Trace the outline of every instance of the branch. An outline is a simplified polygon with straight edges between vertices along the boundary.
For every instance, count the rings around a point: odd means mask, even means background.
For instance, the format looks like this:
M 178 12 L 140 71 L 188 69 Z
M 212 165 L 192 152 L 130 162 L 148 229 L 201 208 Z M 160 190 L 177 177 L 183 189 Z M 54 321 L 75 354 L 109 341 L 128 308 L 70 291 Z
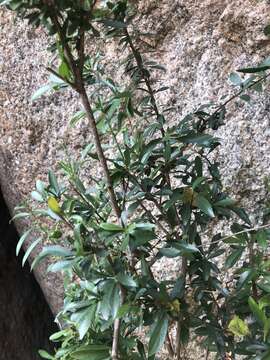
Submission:
M 80 82 L 80 95 L 82 103 L 85 109 L 87 118 L 89 122 L 93 137 L 94 137 L 94 141 L 98 157 L 104 173 L 107 183 L 107 187 L 112 207 L 114 211 L 118 221 L 120 222 L 121 216 L 121 211 L 118 205 L 115 193 L 113 187 L 113 185 L 104 151 L 103 151 L 100 139 L 96 125 L 94 116 L 89 101 L 84 85 Z
M 169 333 L 170 332 L 167 332 L 166 337 L 166 342 L 168 351 L 171 358 L 172 359 L 173 359 L 175 354 L 173 349 L 171 339 Z
M 270 75 L 270 73 L 268 73 L 268 74 L 260 78 L 256 81 L 247 86 L 247 87 L 242 89 L 232 96 L 217 108 L 205 121 L 207 122 L 209 119 L 210 118 L 214 116 L 231 102 L 235 99 L 239 97 L 243 92 L 250 89 L 255 86 L 262 81 L 266 80 Z
M 177 324 L 176 344 L 176 360 L 180 360 L 181 358 L 181 334 L 183 318 L 183 314 L 181 313 L 180 312 L 179 318 Z M 187 259 L 184 257 L 182 257 L 182 261 L 181 268 L 180 267 L 181 276 L 183 276 L 184 280 L 184 290 L 185 288 L 186 279 L 187 271 Z
M 63 77 L 54 70 L 48 67 L 47 66 L 46 70 L 51 73 L 55 76 L 63 81 L 69 85 L 75 90 L 76 90 L 76 88 L 75 84 L 71 82 L 67 79 Z

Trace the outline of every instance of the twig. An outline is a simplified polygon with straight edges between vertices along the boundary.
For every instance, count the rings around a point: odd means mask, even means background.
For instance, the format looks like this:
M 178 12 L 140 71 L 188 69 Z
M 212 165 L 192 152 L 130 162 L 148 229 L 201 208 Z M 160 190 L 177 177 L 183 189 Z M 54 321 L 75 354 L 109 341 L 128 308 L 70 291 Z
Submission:
M 198 248 L 203 247 L 206 245 L 210 245 L 218 243 L 223 241 L 227 239 L 236 237 L 238 235 L 245 234 L 243 233 L 248 233 L 254 231 L 260 230 L 266 228 L 270 228 L 270 223 L 264 225 L 255 227 L 248 229 L 237 232 L 230 235 L 228 235 L 219 239 L 219 240 L 214 241 L 208 244 L 204 243 L 203 245 L 197 245 Z
M 270 73 L 269 73 L 263 77 L 252 83 L 248 86 L 247 87 L 242 89 L 235 94 L 218 107 L 206 120 L 207 121 L 212 117 L 214 116 L 227 105 L 232 101 L 238 97 L 245 91 L 252 88 L 253 87 L 262 81 L 266 79 L 270 76 Z
M 76 88 L 75 84 L 70 81 L 67 79 L 63 77 L 58 73 L 52 69 L 48 67 L 47 66 L 46 70 L 51 73 L 55 76 L 63 81 L 69 85 L 75 90 L 76 90 Z
M 133 43 L 130 35 L 127 28 L 126 27 L 124 31 L 127 38 L 128 43 L 131 49 L 133 55 L 141 74 L 141 76 L 144 81 L 147 88 L 147 90 L 150 96 L 152 106 L 157 120 L 159 120 L 159 117 L 163 115 L 160 113 L 150 81 L 149 76 L 146 75 L 141 56 L 138 53 Z M 169 172 L 167 172 L 163 174 L 166 181 L 170 189 L 171 189 L 171 183 L 170 176 Z M 175 212 L 177 219 L 178 225 L 182 224 L 181 223 L 181 220 L 177 211 L 175 204 L 173 206 L 175 210 Z M 161 124 L 160 131 L 163 138 L 165 137 L 165 130 L 163 126 L 163 124 Z M 166 145 L 166 140 L 163 141 L 164 145 L 164 149 Z M 164 159 L 165 163 L 166 163 L 165 157 Z
M 166 343 L 169 354 L 171 358 L 173 358 L 175 354 L 173 349 L 171 339 L 168 331 L 167 330 L 166 339 Z
M 180 312 L 179 318 L 177 324 L 176 344 L 176 360 L 180 360 L 181 358 L 181 334 L 183 318 L 183 314 L 181 313 Z M 181 273 L 181 275 L 184 279 L 184 290 L 185 288 L 186 279 L 187 271 L 187 259 L 184 257 L 182 257 L 182 262 L 180 271 Z

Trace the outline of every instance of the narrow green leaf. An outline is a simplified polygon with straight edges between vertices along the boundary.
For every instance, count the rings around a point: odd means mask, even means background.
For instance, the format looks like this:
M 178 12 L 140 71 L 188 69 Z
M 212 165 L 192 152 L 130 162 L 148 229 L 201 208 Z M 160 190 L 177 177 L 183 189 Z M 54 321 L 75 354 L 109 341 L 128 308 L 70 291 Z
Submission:
M 243 248 L 239 248 L 233 251 L 227 258 L 225 262 L 225 267 L 228 269 L 232 267 L 236 264 L 236 262 L 240 260 L 241 257 L 244 250 L 244 246 Z
M 270 25 L 267 25 L 264 29 L 264 35 L 269 36 L 270 36 Z
M 47 272 L 56 272 L 66 270 L 71 268 L 76 264 L 77 260 L 75 259 L 73 260 L 67 260 L 59 261 L 55 263 L 50 265 L 47 269 Z
M 100 228 L 106 231 L 111 232 L 123 232 L 124 230 L 124 228 L 118 225 L 110 223 L 102 223 L 98 226 L 100 226 Z
M 265 71 L 269 69 L 270 69 L 270 66 L 259 66 L 257 67 L 243 68 L 236 71 L 243 73 L 257 73 Z
M 22 266 L 24 266 L 29 256 L 36 246 L 41 242 L 42 238 L 41 237 L 37 239 L 36 239 L 29 247 L 25 253 L 25 254 L 22 261 Z
M 47 352 L 43 350 L 38 350 L 38 353 L 43 359 L 54 360 L 55 358 Z
M 13 218 L 9 221 L 13 221 L 17 219 L 25 218 L 30 216 L 30 214 L 26 212 L 22 212 L 20 213 L 19 213 L 12 217 Z
M 89 329 L 95 318 L 97 306 L 98 305 L 94 304 L 93 305 L 75 313 L 71 315 L 71 320 L 76 322 L 77 330 L 78 328 L 79 336 L 80 340 L 82 340 L 86 334 Z
M 107 19 L 105 19 L 101 21 L 104 25 L 117 29 L 122 29 L 128 27 L 126 26 L 128 25 L 123 22 L 115 20 Z
M 129 287 L 136 287 L 137 285 L 136 281 L 130 276 L 131 275 L 125 274 L 120 273 L 116 275 L 116 278 L 119 282 L 121 284 L 124 286 Z
M 253 269 L 249 269 L 245 271 L 240 275 L 239 281 L 238 279 L 237 290 L 240 290 L 244 285 L 250 281 L 254 274 L 252 270 Z
M 206 198 L 199 194 L 196 199 L 196 202 L 199 209 L 203 212 L 210 217 L 214 218 L 215 216 L 214 212 L 213 211 L 212 206 L 208 200 Z
M 54 246 L 47 246 L 43 248 L 40 254 L 36 257 L 31 266 L 31 270 L 35 268 L 42 260 L 48 256 L 65 257 L 71 256 L 75 254 L 70 250 L 61 246 L 57 245 Z
M 82 346 L 77 349 L 70 354 L 72 359 L 81 360 L 109 360 L 110 358 L 109 353 L 110 349 L 105 345 L 85 345 L 87 346 Z
M 31 100 L 34 101 L 36 100 L 49 91 L 53 90 L 52 89 L 52 85 L 51 84 L 47 84 L 41 87 L 32 95 Z
M 17 257 L 23 244 L 26 239 L 32 230 L 33 229 L 30 229 L 24 233 L 20 238 L 17 244 L 16 249 L 16 255 Z
M 31 193 L 31 197 L 35 200 L 39 202 L 43 202 L 44 200 L 42 196 L 39 192 L 35 191 L 32 191 Z
M 168 316 L 166 312 L 162 311 L 159 315 L 153 326 L 151 330 L 151 334 L 149 344 L 148 355 L 149 357 L 156 354 L 161 348 L 163 346 L 166 336 L 168 328 Z
M 239 86 L 241 85 L 243 80 L 242 79 L 239 75 L 240 74 L 235 73 L 231 73 L 229 77 L 229 79 L 234 85 Z
M 177 257 L 181 255 L 181 250 L 174 248 L 164 248 L 160 249 L 159 253 L 166 257 L 170 258 L 174 258 Z
M 48 178 L 49 176 L 49 181 L 50 185 L 54 191 L 55 195 L 59 195 L 60 190 L 58 182 L 56 177 L 54 173 L 50 170 L 49 169 Z
M 256 318 L 261 324 L 263 327 L 266 321 L 266 317 L 264 311 L 265 310 L 260 309 L 259 305 L 256 302 L 252 297 L 249 297 L 248 302 L 250 308 Z

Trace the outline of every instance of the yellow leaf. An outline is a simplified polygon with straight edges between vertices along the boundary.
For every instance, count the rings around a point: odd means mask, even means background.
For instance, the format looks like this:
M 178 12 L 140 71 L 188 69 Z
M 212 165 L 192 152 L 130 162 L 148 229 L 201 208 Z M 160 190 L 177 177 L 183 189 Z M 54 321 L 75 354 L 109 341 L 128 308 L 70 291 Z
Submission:
M 180 303 L 178 299 L 175 299 L 172 303 L 173 308 L 176 313 L 180 313 Z
M 190 187 L 188 187 L 184 189 L 183 194 L 183 201 L 185 204 L 190 203 L 191 203 L 193 207 L 194 205 L 196 208 L 197 204 L 197 198 L 198 194 Z
M 183 202 L 186 203 L 191 203 L 193 198 L 193 189 L 190 187 L 188 187 L 184 189 L 183 194 Z
M 236 315 L 235 315 L 229 323 L 228 328 L 228 329 L 233 335 L 240 336 L 247 336 L 249 333 L 249 329 L 247 324 L 241 319 Z
M 61 214 L 62 212 L 61 208 L 57 200 L 53 197 L 49 197 L 48 200 L 48 205 L 49 209 L 53 211 L 53 212 L 57 214 Z

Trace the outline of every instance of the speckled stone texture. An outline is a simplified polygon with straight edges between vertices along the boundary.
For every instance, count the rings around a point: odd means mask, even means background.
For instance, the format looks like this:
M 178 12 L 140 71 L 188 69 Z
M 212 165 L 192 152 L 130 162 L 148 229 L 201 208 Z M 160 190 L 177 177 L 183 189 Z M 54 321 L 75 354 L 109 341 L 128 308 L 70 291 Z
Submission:
M 219 99 L 226 94 L 233 93 L 234 89 L 227 80 L 229 73 L 240 67 L 256 63 L 269 55 L 270 41 L 263 35 L 263 29 L 270 21 L 270 3 L 264 0 L 178 0 L 138 1 L 140 27 L 155 34 L 150 40 L 141 39 L 149 42 L 155 52 L 155 58 L 168 69 L 163 82 L 170 87 L 161 100 L 165 104 L 177 106 L 179 112 L 178 119 L 201 103 Z M 44 65 L 48 64 L 50 57 L 46 50 L 48 43 L 46 36 L 42 30 L 33 30 L 21 21 L 14 21 L 11 13 L 0 9 L 0 155 L 0 178 L 4 194 L 11 210 L 25 196 L 31 191 L 37 178 L 43 179 L 49 168 L 53 168 L 63 154 L 59 147 L 63 141 L 70 144 L 75 149 L 84 146 L 90 138 L 86 123 L 82 122 L 74 129 L 68 129 L 68 120 L 73 113 L 80 109 L 78 99 L 70 92 L 49 95 L 34 103 L 30 101 L 31 94 L 46 81 L 46 71 Z M 262 180 L 264 176 L 270 175 L 270 140 L 269 113 L 270 101 L 267 92 L 262 95 L 255 95 L 250 105 L 238 102 L 231 107 L 226 124 L 218 133 L 223 145 L 216 155 L 220 161 L 228 189 L 247 206 L 254 205 L 264 198 Z M 37 277 L 55 313 L 61 302 L 61 291 L 56 278 L 48 278 L 43 267 L 37 271 Z M 112 44 L 108 46 L 110 62 L 116 50 Z M 25 224 L 17 223 L 21 232 Z

